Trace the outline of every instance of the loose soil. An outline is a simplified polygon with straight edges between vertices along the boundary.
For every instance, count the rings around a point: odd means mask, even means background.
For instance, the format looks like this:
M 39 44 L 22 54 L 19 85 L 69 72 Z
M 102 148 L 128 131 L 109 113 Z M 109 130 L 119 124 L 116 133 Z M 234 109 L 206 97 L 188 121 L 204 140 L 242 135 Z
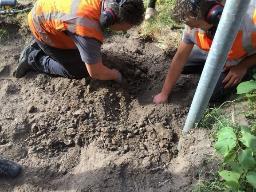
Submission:
M 1 40 L 0 69 L 0 156 L 16 161 L 23 166 L 23 173 L 17 180 L 7 180 L 3 178 L 0 181 L 0 191 L 6 192 L 11 191 L 23 192 L 32 191 L 74 191 L 97 192 L 149 192 L 190 191 L 199 178 L 210 175 L 209 170 L 214 169 L 216 162 L 208 162 L 206 167 L 202 166 L 213 152 L 207 130 L 197 130 L 184 138 L 180 133 L 196 86 L 196 77 L 182 76 L 174 90 L 167 104 L 155 106 L 152 102 L 152 97 L 160 90 L 175 49 L 162 50 L 149 40 L 140 38 L 137 29 L 130 31 L 126 34 L 112 35 L 106 41 L 103 47 L 103 58 L 106 65 L 120 69 L 127 81 L 126 86 L 121 86 L 113 82 L 105 82 L 93 80 L 88 77 L 80 80 L 72 80 L 59 77 L 51 77 L 44 74 L 30 73 L 22 79 L 14 79 L 12 74 L 17 65 L 19 54 L 30 37 L 27 29 L 15 19 L 1 19 L 0 27 L 8 31 L 8 36 Z

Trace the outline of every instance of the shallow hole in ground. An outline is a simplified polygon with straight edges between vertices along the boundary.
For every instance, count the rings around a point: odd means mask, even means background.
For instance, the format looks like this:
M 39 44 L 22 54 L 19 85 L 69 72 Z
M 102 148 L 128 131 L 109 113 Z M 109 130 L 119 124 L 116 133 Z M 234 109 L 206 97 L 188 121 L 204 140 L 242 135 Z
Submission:
M 20 28 L 20 25 L 16 23 L 7 23 L 3 21 L 2 23 L 0 20 L 0 42 L 2 43 L 12 39 L 16 39 L 21 37 L 20 36 L 18 32 Z

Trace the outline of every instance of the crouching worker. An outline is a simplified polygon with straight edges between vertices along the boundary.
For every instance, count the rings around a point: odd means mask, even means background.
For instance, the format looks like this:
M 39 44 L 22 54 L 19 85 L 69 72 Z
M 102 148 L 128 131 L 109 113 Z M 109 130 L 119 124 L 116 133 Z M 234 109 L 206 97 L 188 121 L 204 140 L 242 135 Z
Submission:
M 29 71 L 33 70 L 42 73 L 78 79 L 85 77 L 88 73 L 92 78 L 100 80 L 113 80 L 118 82 L 122 82 L 122 76 L 120 72 L 115 69 L 111 69 L 107 67 L 102 63 L 101 50 L 101 46 L 104 38 L 103 31 L 106 28 L 119 31 L 125 31 L 136 25 L 140 24 L 143 20 L 144 14 L 143 0 L 66 0 L 38 0 L 29 14 L 28 17 L 29 26 L 35 40 L 22 51 L 19 61 L 19 65 L 14 73 L 14 77 L 21 78 Z
M 178 0 L 173 12 L 174 14 L 174 19 L 179 22 L 184 22 L 186 26 L 184 31 L 183 38 L 171 63 L 161 92 L 154 97 L 153 102 L 157 104 L 166 102 L 181 73 L 186 74 L 201 73 L 205 63 L 218 24 L 223 10 L 223 6 L 218 0 Z M 240 27 L 240 30 L 228 55 L 228 58 L 222 73 L 218 81 L 213 94 L 211 98 L 211 102 L 220 102 L 235 89 L 236 85 L 248 75 L 248 72 L 256 63 L 256 0 L 251 0 L 249 7 Z

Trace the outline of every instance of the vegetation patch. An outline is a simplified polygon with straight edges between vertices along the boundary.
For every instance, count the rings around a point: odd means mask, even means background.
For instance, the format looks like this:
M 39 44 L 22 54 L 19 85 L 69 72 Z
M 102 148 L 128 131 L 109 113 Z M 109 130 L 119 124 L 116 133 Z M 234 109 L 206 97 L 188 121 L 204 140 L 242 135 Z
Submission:
M 246 192 L 256 191 L 256 120 L 255 116 L 256 108 L 256 73 L 254 72 L 251 80 L 240 83 L 236 90 L 239 97 L 236 101 L 227 102 L 218 108 L 210 109 L 205 115 L 199 126 L 202 127 L 207 127 L 213 130 L 214 147 L 217 153 L 222 158 L 221 162 L 220 169 L 213 181 L 200 181 L 195 188 L 194 191 L 198 192 L 211 191 L 242 191 Z M 223 106 L 228 103 L 239 105 L 243 102 L 247 102 L 247 109 L 240 113 L 243 114 L 249 122 L 247 126 L 238 124 L 232 120 L 232 113 L 230 117 L 225 112 Z
M 241 127 L 237 127 L 222 127 L 217 133 L 217 140 L 215 144 L 215 148 L 218 154 L 219 154 L 224 158 L 223 165 L 219 174 L 224 181 L 227 187 L 233 190 L 238 191 L 253 191 L 253 189 L 256 189 L 256 161 L 255 157 L 256 149 L 256 139 L 255 132 L 249 128 Z
M 172 20 L 171 17 L 171 11 L 174 5 L 175 1 L 176 0 L 160 0 L 162 1 L 157 1 L 156 7 L 157 13 L 157 15 L 147 21 L 144 22 L 141 26 L 140 32 L 142 37 L 152 39 L 158 43 L 160 47 L 165 49 L 169 47 L 173 47 L 178 45 L 179 41 L 180 38 L 181 40 L 182 25 L 179 25 Z M 147 1 L 145 1 L 144 5 L 147 5 Z

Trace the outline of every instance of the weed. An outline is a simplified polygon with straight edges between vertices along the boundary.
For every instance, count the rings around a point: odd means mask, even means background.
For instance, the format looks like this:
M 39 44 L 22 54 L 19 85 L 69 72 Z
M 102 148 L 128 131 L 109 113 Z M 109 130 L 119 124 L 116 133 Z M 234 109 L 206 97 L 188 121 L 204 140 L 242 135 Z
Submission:
M 224 158 L 222 170 L 218 174 L 224 179 L 225 183 L 231 190 L 236 191 L 253 191 L 256 187 L 256 156 L 255 158 L 256 150 L 256 137 L 250 128 L 240 127 L 222 127 L 217 133 L 217 141 L 215 144 L 215 148 L 218 154 L 219 154 Z
M 216 122 L 220 121 L 221 114 L 221 110 L 218 108 L 208 108 L 204 115 L 202 119 L 197 126 L 198 127 L 203 127 L 208 129 L 212 129 L 213 127 L 216 123 Z
M 227 114 L 224 114 L 222 109 L 228 102 L 225 103 L 218 108 L 208 109 L 198 126 L 213 129 L 213 137 L 215 141 L 215 148 L 217 153 L 223 158 L 223 162 L 221 163 L 220 170 L 213 181 L 209 180 L 199 182 L 193 190 L 195 192 L 218 191 L 238 191 L 251 192 L 256 191 L 256 125 L 255 116 L 256 104 L 255 106 L 256 98 L 256 74 L 254 71 L 253 79 L 242 83 L 237 88 L 237 93 L 241 96 L 238 100 L 230 102 L 233 104 L 238 101 L 247 100 L 249 107 L 246 111 L 246 118 L 250 117 L 252 120 L 249 125 L 246 127 L 238 125 L 231 121 Z
M 244 98 L 248 100 L 249 104 L 250 110 L 248 110 L 247 115 L 246 113 L 247 118 L 254 119 L 256 119 L 255 112 L 256 114 L 256 104 L 255 106 L 256 100 L 256 70 L 255 68 L 252 72 L 252 80 L 243 82 L 238 85 L 237 90 L 237 94 L 241 95 Z
M 223 162 L 221 163 L 220 170 L 216 175 L 213 180 L 200 180 L 193 190 L 194 192 L 219 191 L 240 191 L 251 192 L 256 191 L 256 126 L 256 122 L 248 127 L 239 126 L 234 124 L 227 119 L 220 116 L 221 112 L 216 109 L 212 109 L 212 113 L 207 113 L 206 120 L 205 119 L 206 125 L 210 125 L 213 123 L 212 127 L 214 127 L 214 140 L 216 141 L 214 146 L 217 153 L 223 158 Z
M 199 181 L 192 191 L 193 192 L 221 192 L 225 191 L 226 187 L 224 185 L 220 180 L 219 182 L 219 178 L 217 174 L 215 178 L 215 179 L 211 181 Z
M 253 123 L 251 127 L 231 126 L 222 126 L 217 133 L 217 140 L 215 144 L 215 148 L 218 154 L 219 154 L 224 158 L 222 169 L 219 174 L 225 182 L 226 185 L 233 191 L 256 191 L 256 133 L 255 126 L 256 128 L 256 123 Z M 256 73 L 254 73 L 252 80 L 240 83 L 237 88 L 237 93 L 241 95 L 249 101 L 250 105 L 250 112 L 255 111 L 256 93 Z
M 212 130 L 216 130 L 217 131 L 220 127 L 228 125 L 232 124 L 231 123 L 231 122 L 227 117 L 227 115 L 223 114 L 223 108 L 226 107 L 231 104 L 232 105 L 237 101 L 235 100 L 233 101 L 227 101 L 225 102 L 217 108 L 217 107 L 212 108 L 208 108 L 200 122 L 197 125 L 197 127 L 200 127 Z

